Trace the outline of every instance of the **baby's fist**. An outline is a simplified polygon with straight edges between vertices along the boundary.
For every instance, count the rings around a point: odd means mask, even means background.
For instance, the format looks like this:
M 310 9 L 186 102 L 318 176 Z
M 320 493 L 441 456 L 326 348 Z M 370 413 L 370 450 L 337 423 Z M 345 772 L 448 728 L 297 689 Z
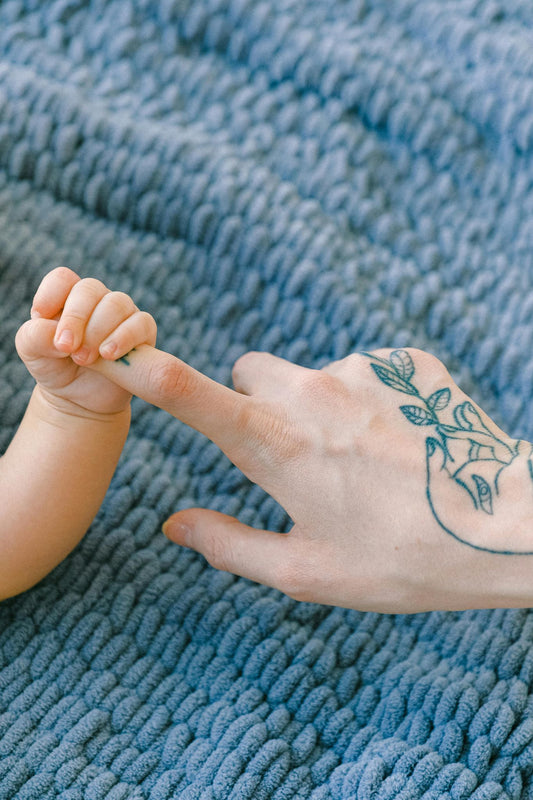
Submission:
M 155 321 L 150 314 L 139 310 L 131 298 L 123 292 L 111 291 L 99 280 L 92 278 L 81 279 L 76 273 L 65 267 L 58 267 L 45 276 L 35 295 L 31 312 L 31 320 L 24 324 L 17 334 L 16 345 L 20 356 L 41 387 L 57 397 L 98 413 L 112 413 L 123 408 L 130 398 L 124 391 L 93 371 L 85 369 L 95 363 L 99 357 L 110 360 L 119 359 L 141 344 L 155 345 L 157 330 Z
M 154 345 L 156 338 L 156 323 L 149 313 L 139 310 L 131 298 L 123 292 L 111 291 L 99 280 L 92 278 L 81 279 L 71 270 L 60 267 L 45 277 L 35 296 L 32 312 L 51 319 L 59 316 L 54 342 L 58 350 L 71 356 L 78 365 L 88 366 L 96 361 L 99 356 L 113 360 L 122 357 L 136 346 L 144 343 Z

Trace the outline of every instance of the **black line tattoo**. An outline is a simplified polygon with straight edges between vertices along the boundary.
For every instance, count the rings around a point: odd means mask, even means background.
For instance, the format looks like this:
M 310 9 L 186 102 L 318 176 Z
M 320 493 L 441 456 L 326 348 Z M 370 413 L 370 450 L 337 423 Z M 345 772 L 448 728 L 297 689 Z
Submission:
M 427 397 L 423 396 L 413 382 L 415 367 L 410 355 L 406 350 L 396 349 L 385 359 L 368 352 L 360 353 L 372 360 L 371 367 L 379 379 L 389 387 L 412 397 L 416 402 L 399 406 L 408 422 L 420 427 L 433 428 L 433 435 L 426 437 L 426 495 L 434 518 L 443 529 L 456 539 L 476 549 L 507 555 L 533 555 L 533 550 L 509 549 L 479 544 L 480 517 L 484 515 L 499 527 L 501 535 L 505 528 L 505 507 L 500 490 L 501 481 L 506 470 L 518 471 L 525 466 L 523 445 L 529 445 L 526 470 L 533 482 L 533 446 L 522 440 L 502 440 L 483 420 L 471 402 L 467 401 L 455 405 L 452 414 L 455 425 L 444 422 L 438 414 L 450 406 L 451 392 L 448 386 L 437 390 Z M 449 509 L 449 483 L 451 479 L 459 509 L 465 507 L 464 498 L 470 498 L 468 519 L 472 528 L 459 531 L 456 525 L 447 524 L 457 509 Z M 438 448 L 443 455 L 442 466 L 435 468 L 434 456 Z
M 117 358 L 117 362 L 121 362 L 127 365 L 128 367 L 130 364 L 130 360 L 129 362 L 128 358 L 132 352 L 135 352 L 136 348 L 134 348 L 125 355 L 118 359 Z

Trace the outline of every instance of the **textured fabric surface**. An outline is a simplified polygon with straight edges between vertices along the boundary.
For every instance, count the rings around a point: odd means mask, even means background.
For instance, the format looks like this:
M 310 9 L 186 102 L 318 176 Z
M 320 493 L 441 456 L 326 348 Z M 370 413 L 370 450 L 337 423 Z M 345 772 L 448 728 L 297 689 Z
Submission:
M 159 321 L 159 345 L 229 386 L 231 365 L 247 349 L 267 350 L 313 368 L 362 348 L 416 346 L 440 356 L 459 383 L 510 435 L 532 439 L 533 342 L 533 8 L 528 0 L 115 0 L 9 1 L 0 3 L 0 450 L 4 451 L 24 411 L 33 383 L 14 352 L 14 337 L 44 272 L 62 263 L 129 293 Z M 168 543 L 159 529 L 169 512 L 195 504 L 221 510 L 256 526 L 287 530 L 290 522 L 274 502 L 244 478 L 209 441 L 162 412 L 135 399 L 133 428 L 103 507 L 77 550 L 37 587 L 0 605 L 0 800 L 170 800 L 267 799 L 356 800 L 516 800 L 533 798 L 533 618 L 528 610 L 380 615 L 294 602 L 279 592 L 211 569 L 201 556 Z

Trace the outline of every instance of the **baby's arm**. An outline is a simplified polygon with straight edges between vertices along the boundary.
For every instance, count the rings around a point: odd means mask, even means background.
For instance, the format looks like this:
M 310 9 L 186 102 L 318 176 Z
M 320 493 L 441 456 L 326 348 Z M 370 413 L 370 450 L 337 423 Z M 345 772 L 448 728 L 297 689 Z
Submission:
M 151 316 L 139 311 L 127 294 L 109 291 L 101 282 L 91 279 L 82 280 L 70 270 L 59 267 L 45 277 L 34 299 L 32 318 L 17 332 L 16 345 L 20 356 L 37 382 L 22 422 L 0 463 L 0 599 L 5 599 L 31 587 L 55 567 L 78 543 L 88 528 L 104 497 L 115 469 L 129 430 L 131 395 L 88 367 L 100 357 L 116 360 L 141 343 L 155 344 L 156 326 Z M 110 343 L 116 348 L 106 351 L 104 345 Z M 66 331 L 72 335 L 61 338 Z

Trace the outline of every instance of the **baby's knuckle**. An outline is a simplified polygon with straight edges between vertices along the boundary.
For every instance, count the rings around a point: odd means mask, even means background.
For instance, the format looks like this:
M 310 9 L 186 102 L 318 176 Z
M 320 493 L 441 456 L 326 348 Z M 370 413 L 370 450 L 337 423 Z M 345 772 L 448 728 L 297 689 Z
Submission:
M 48 277 L 66 283 L 72 283 L 72 278 L 79 279 L 79 276 L 71 269 L 65 266 L 60 265 L 56 267 L 50 272 Z
M 15 337 L 15 346 L 19 355 L 23 355 L 32 339 L 32 334 L 34 331 L 35 327 L 32 320 L 27 320 L 17 331 Z
M 87 321 L 87 314 L 80 310 L 72 308 L 62 314 L 61 319 L 61 328 L 74 328 L 76 333 L 80 333 L 80 327 L 83 327 Z
M 106 302 L 115 309 L 120 312 L 127 310 L 133 310 L 134 306 L 133 302 L 129 295 L 120 291 L 111 291 L 106 297 Z
M 92 277 L 83 278 L 80 282 L 80 288 L 89 293 L 94 294 L 99 294 L 103 292 L 108 292 L 107 287 L 98 279 Z
M 141 320 L 144 330 L 145 335 L 149 338 L 156 334 L 157 330 L 157 324 L 153 316 L 147 312 L 143 311 L 140 315 L 139 319 Z

